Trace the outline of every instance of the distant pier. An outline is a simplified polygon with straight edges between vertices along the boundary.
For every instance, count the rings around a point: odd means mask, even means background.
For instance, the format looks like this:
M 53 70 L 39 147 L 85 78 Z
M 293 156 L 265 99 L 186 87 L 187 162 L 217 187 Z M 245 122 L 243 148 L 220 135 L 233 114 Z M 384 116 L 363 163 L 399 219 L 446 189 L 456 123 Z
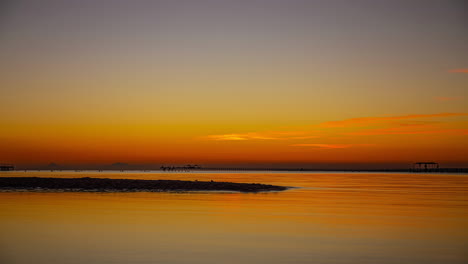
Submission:
M 198 165 L 193 165 L 187 164 L 189 165 L 181 166 L 162 166 L 159 168 L 163 171 L 186 171 L 197 170 L 201 170 L 202 168 Z
M 468 172 L 468 168 L 441 168 L 438 162 L 429 162 L 425 161 L 427 162 L 419 162 L 413 163 L 409 171 L 412 172 L 418 173 L 431 172 L 454 173 L 466 173 Z
M 0 164 L 0 171 L 13 171 L 15 170 L 15 166 L 10 164 Z

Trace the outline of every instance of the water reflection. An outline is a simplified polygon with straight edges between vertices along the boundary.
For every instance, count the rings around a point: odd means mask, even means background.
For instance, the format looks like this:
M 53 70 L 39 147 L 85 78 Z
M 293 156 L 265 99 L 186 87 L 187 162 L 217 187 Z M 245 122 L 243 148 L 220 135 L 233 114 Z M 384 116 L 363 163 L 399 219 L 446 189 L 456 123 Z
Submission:
M 17 176 L 89 177 L 208 180 L 242 182 L 253 182 L 302 187 L 283 192 L 251 194 L 229 193 L 78 193 L 0 192 L 0 263 L 301 263 L 467 263 L 468 257 L 465 252 L 468 244 L 468 175 L 378 174 L 344 174 L 230 173 L 223 174 L 203 173 L 73 173 L 68 172 L 43 174 L 14 172 L 0 175 Z

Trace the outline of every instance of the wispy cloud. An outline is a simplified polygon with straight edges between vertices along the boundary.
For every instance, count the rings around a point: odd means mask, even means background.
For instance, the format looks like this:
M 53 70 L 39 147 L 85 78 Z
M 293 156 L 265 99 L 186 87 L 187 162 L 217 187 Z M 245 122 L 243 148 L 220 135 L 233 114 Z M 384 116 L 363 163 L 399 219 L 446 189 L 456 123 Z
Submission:
M 460 120 L 442 120 L 439 118 L 456 117 L 467 117 L 468 113 L 437 113 L 435 114 L 416 114 L 396 116 L 378 117 L 370 117 L 354 118 L 337 121 L 333 121 L 322 123 L 318 127 L 326 128 L 328 133 L 329 138 L 334 135 L 355 136 L 393 135 L 415 135 L 434 134 L 451 136 L 462 135 L 468 135 L 468 130 L 466 127 L 466 121 L 460 122 Z M 342 128 L 347 128 L 348 132 L 343 132 Z M 440 120 L 433 120 L 438 117 Z M 314 144 L 310 146 L 318 146 Z
M 468 116 L 468 113 L 439 113 L 437 114 L 417 114 L 400 116 L 378 117 L 370 117 L 354 118 L 337 121 L 333 121 L 321 123 L 320 126 L 325 127 L 342 127 L 353 126 L 366 125 L 378 123 L 385 123 L 391 121 L 395 121 L 409 119 L 431 118 L 440 117 Z
M 462 97 L 434 97 L 434 100 L 443 102 L 450 101 L 454 101 L 462 99 Z
M 466 120 L 449 120 L 441 118 L 454 117 L 467 117 L 468 113 L 437 113 L 435 114 L 416 114 L 396 116 L 372 117 L 364 117 L 347 119 L 343 120 L 326 122 L 316 125 L 304 127 L 296 127 L 295 132 L 293 127 L 287 128 L 291 131 L 266 131 L 242 133 L 230 133 L 205 136 L 199 139 L 205 140 L 218 141 L 283 141 L 291 147 L 307 147 L 323 149 L 341 149 L 353 147 L 359 147 L 369 146 L 369 144 L 334 144 L 312 142 L 308 139 L 315 139 L 319 138 L 323 141 L 341 141 L 348 142 L 349 138 L 359 136 L 396 135 L 421 135 L 428 134 L 453 135 L 468 135 L 467 123 Z M 346 128 L 345 132 L 342 128 Z
M 223 141 L 233 141 L 252 140 L 256 140 L 254 139 L 263 140 L 277 140 L 278 138 L 262 136 L 255 133 L 248 133 L 244 134 L 231 134 L 211 135 L 206 137 L 206 139 L 210 140 Z
M 317 138 L 317 135 L 312 135 L 312 132 L 304 131 L 267 131 L 265 132 L 236 133 L 227 134 L 211 135 L 207 136 L 203 139 L 209 140 L 222 141 L 232 141 L 253 140 L 295 140 Z
M 375 129 L 369 129 L 353 132 L 346 133 L 349 135 L 359 135 L 363 136 L 378 135 L 403 135 L 432 134 L 455 135 L 468 135 L 468 129 L 439 129 L 435 128 L 431 129 L 415 129 L 411 127 L 389 127 L 391 128 Z
M 323 149 L 342 149 L 356 147 L 363 147 L 374 146 L 374 144 L 331 144 L 313 143 L 305 143 L 301 144 L 293 144 L 289 146 L 298 147 L 307 147 Z
M 215 140 L 219 140 L 234 141 L 247 140 L 247 138 L 239 134 L 227 134 L 223 135 L 212 135 L 205 137 L 208 139 Z
M 351 144 L 310 144 L 304 143 L 306 144 L 293 144 L 289 146 L 300 147 L 309 147 L 325 149 L 339 149 L 348 148 L 354 146 Z
M 468 68 L 458 68 L 460 69 L 455 69 L 449 70 L 449 72 L 454 73 L 468 73 Z

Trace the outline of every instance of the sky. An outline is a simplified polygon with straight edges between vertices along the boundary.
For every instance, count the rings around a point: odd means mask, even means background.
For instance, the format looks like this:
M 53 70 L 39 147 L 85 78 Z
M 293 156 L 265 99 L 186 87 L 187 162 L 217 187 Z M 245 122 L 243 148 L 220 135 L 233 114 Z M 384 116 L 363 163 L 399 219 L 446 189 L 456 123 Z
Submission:
M 237 0 L 137 0 L 131 1 L 73 0 L 11 0 L 0 3 L 0 163 L 11 163 L 25 168 L 53 162 L 66 166 L 98 166 L 120 162 L 144 166 L 194 163 L 211 166 L 337 167 L 406 167 L 417 161 L 436 161 L 447 167 L 468 167 L 468 3 L 464 1 L 414 0 L 375 1 Z

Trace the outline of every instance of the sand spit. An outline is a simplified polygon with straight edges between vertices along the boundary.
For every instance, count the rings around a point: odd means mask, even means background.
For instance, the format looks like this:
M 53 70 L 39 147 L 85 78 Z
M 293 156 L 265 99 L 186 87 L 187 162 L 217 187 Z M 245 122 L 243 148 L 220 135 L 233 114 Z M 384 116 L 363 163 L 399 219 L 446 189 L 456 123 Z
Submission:
M 282 191 L 287 189 L 287 187 L 253 183 L 241 183 L 205 181 L 159 180 L 117 179 L 83 177 L 85 178 L 52 178 L 30 177 L 0 177 L 0 189 L 7 190 L 41 190 L 74 191 L 89 191 L 106 192 L 110 191 L 123 192 L 148 191 L 225 191 L 248 192 Z

